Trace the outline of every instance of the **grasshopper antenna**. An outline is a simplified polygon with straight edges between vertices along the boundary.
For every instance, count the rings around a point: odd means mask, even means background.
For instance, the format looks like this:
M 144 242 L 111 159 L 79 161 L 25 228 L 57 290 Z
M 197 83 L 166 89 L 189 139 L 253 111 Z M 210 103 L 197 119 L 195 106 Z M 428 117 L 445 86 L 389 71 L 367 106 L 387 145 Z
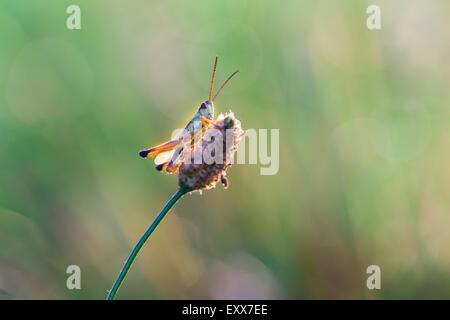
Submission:
M 213 92 L 213 88 L 215 77 L 216 70 L 218 61 L 218 57 L 216 55 L 214 65 L 212 76 L 212 77 L 210 85 L 210 89 L 208 101 L 212 102 L 211 101 L 213 100 L 211 100 Z
M 212 100 L 213 102 L 219 94 L 229 81 L 230 80 L 232 80 L 230 79 L 240 71 L 238 70 L 237 70 L 231 74 L 224 82 L 218 90 L 214 96 Z

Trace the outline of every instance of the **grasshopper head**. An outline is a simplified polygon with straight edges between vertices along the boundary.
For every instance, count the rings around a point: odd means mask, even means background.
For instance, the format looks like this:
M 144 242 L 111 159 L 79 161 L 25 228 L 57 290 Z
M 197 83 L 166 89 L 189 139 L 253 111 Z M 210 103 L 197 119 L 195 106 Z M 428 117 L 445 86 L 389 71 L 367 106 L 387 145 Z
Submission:
M 207 100 L 201 104 L 198 110 L 199 114 L 209 119 L 213 119 L 214 115 L 214 106 L 212 101 L 209 101 Z

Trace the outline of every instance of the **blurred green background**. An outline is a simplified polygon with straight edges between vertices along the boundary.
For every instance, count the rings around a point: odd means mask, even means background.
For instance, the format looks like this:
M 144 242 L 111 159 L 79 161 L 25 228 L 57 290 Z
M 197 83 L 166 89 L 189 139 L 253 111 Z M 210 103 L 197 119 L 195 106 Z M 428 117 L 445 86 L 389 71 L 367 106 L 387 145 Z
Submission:
M 450 298 L 450 62 L 450 4 L 447 0 L 343 1 L 195 1 L 109 1 L 1 0 L 0 9 L 0 299 L 103 299 L 135 242 L 177 187 L 177 177 L 156 172 L 151 162 L 138 158 L 137 150 L 165 141 L 175 128 L 182 127 L 201 101 L 207 98 L 213 56 L 219 55 L 218 82 L 238 67 L 241 71 L 216 102 L 216 113 L 232 109 L 246 128 L 280 128 L 280 171 L 274 176 L 260 176 L 260 165 L 234 165 L 229 172 L 230 187 L 187 196 L 169 214 L 145 246 L 117 296 L 122 299 L 247 298 L 301 299 L 350 298 L 373 299 L 412 298 Z M 366 27 L 367 5 L 379 4 L 382 11 L 382 31 L 369 31 Z M 381 267 L 383 289 L 371 291 L 366 288 L 366 268 L 373 263 Z M 82 291 L 66 289 L 66 268 L 73 263 L 82 269 Z M 66 29 L 66 7 L 71 4 L 81 5 L 82 30 Z

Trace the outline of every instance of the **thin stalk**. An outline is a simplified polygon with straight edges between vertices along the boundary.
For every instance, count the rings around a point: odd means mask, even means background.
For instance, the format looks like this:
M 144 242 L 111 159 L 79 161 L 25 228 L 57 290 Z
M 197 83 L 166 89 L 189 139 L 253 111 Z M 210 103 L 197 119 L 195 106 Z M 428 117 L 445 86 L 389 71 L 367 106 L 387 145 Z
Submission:
M 142 236 L 133 249 L 130 254 L 126 261 L 113 285 L 107 296 L 107 300 L 113 300 L 115 297 L 121 285 L 134 261 L 140 250 L 143 246 L 149 237 L 156 228 L 167 213 L 183 195 L 187 193 L 187 189 L 180 188 L 169 200 L 161 210 L 156 217 L 152 223 Z

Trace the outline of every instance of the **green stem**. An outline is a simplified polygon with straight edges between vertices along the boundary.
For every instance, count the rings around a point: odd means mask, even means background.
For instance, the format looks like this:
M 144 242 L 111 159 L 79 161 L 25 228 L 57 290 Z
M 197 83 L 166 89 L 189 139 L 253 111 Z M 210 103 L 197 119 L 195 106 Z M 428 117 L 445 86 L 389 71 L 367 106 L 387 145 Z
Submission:
M 149 237 L 167 213 L 174 205 L 187 191 L 186 189 L 180 188 L 170 199 L 160 211 L 157 216 L 149 227 L 142 236 L 135 246 L 131 252 L 119 274 L 107 296 L 107 300 L 113 300 L 116 294 L 128 272 L 140 250 L 143 246 Z

